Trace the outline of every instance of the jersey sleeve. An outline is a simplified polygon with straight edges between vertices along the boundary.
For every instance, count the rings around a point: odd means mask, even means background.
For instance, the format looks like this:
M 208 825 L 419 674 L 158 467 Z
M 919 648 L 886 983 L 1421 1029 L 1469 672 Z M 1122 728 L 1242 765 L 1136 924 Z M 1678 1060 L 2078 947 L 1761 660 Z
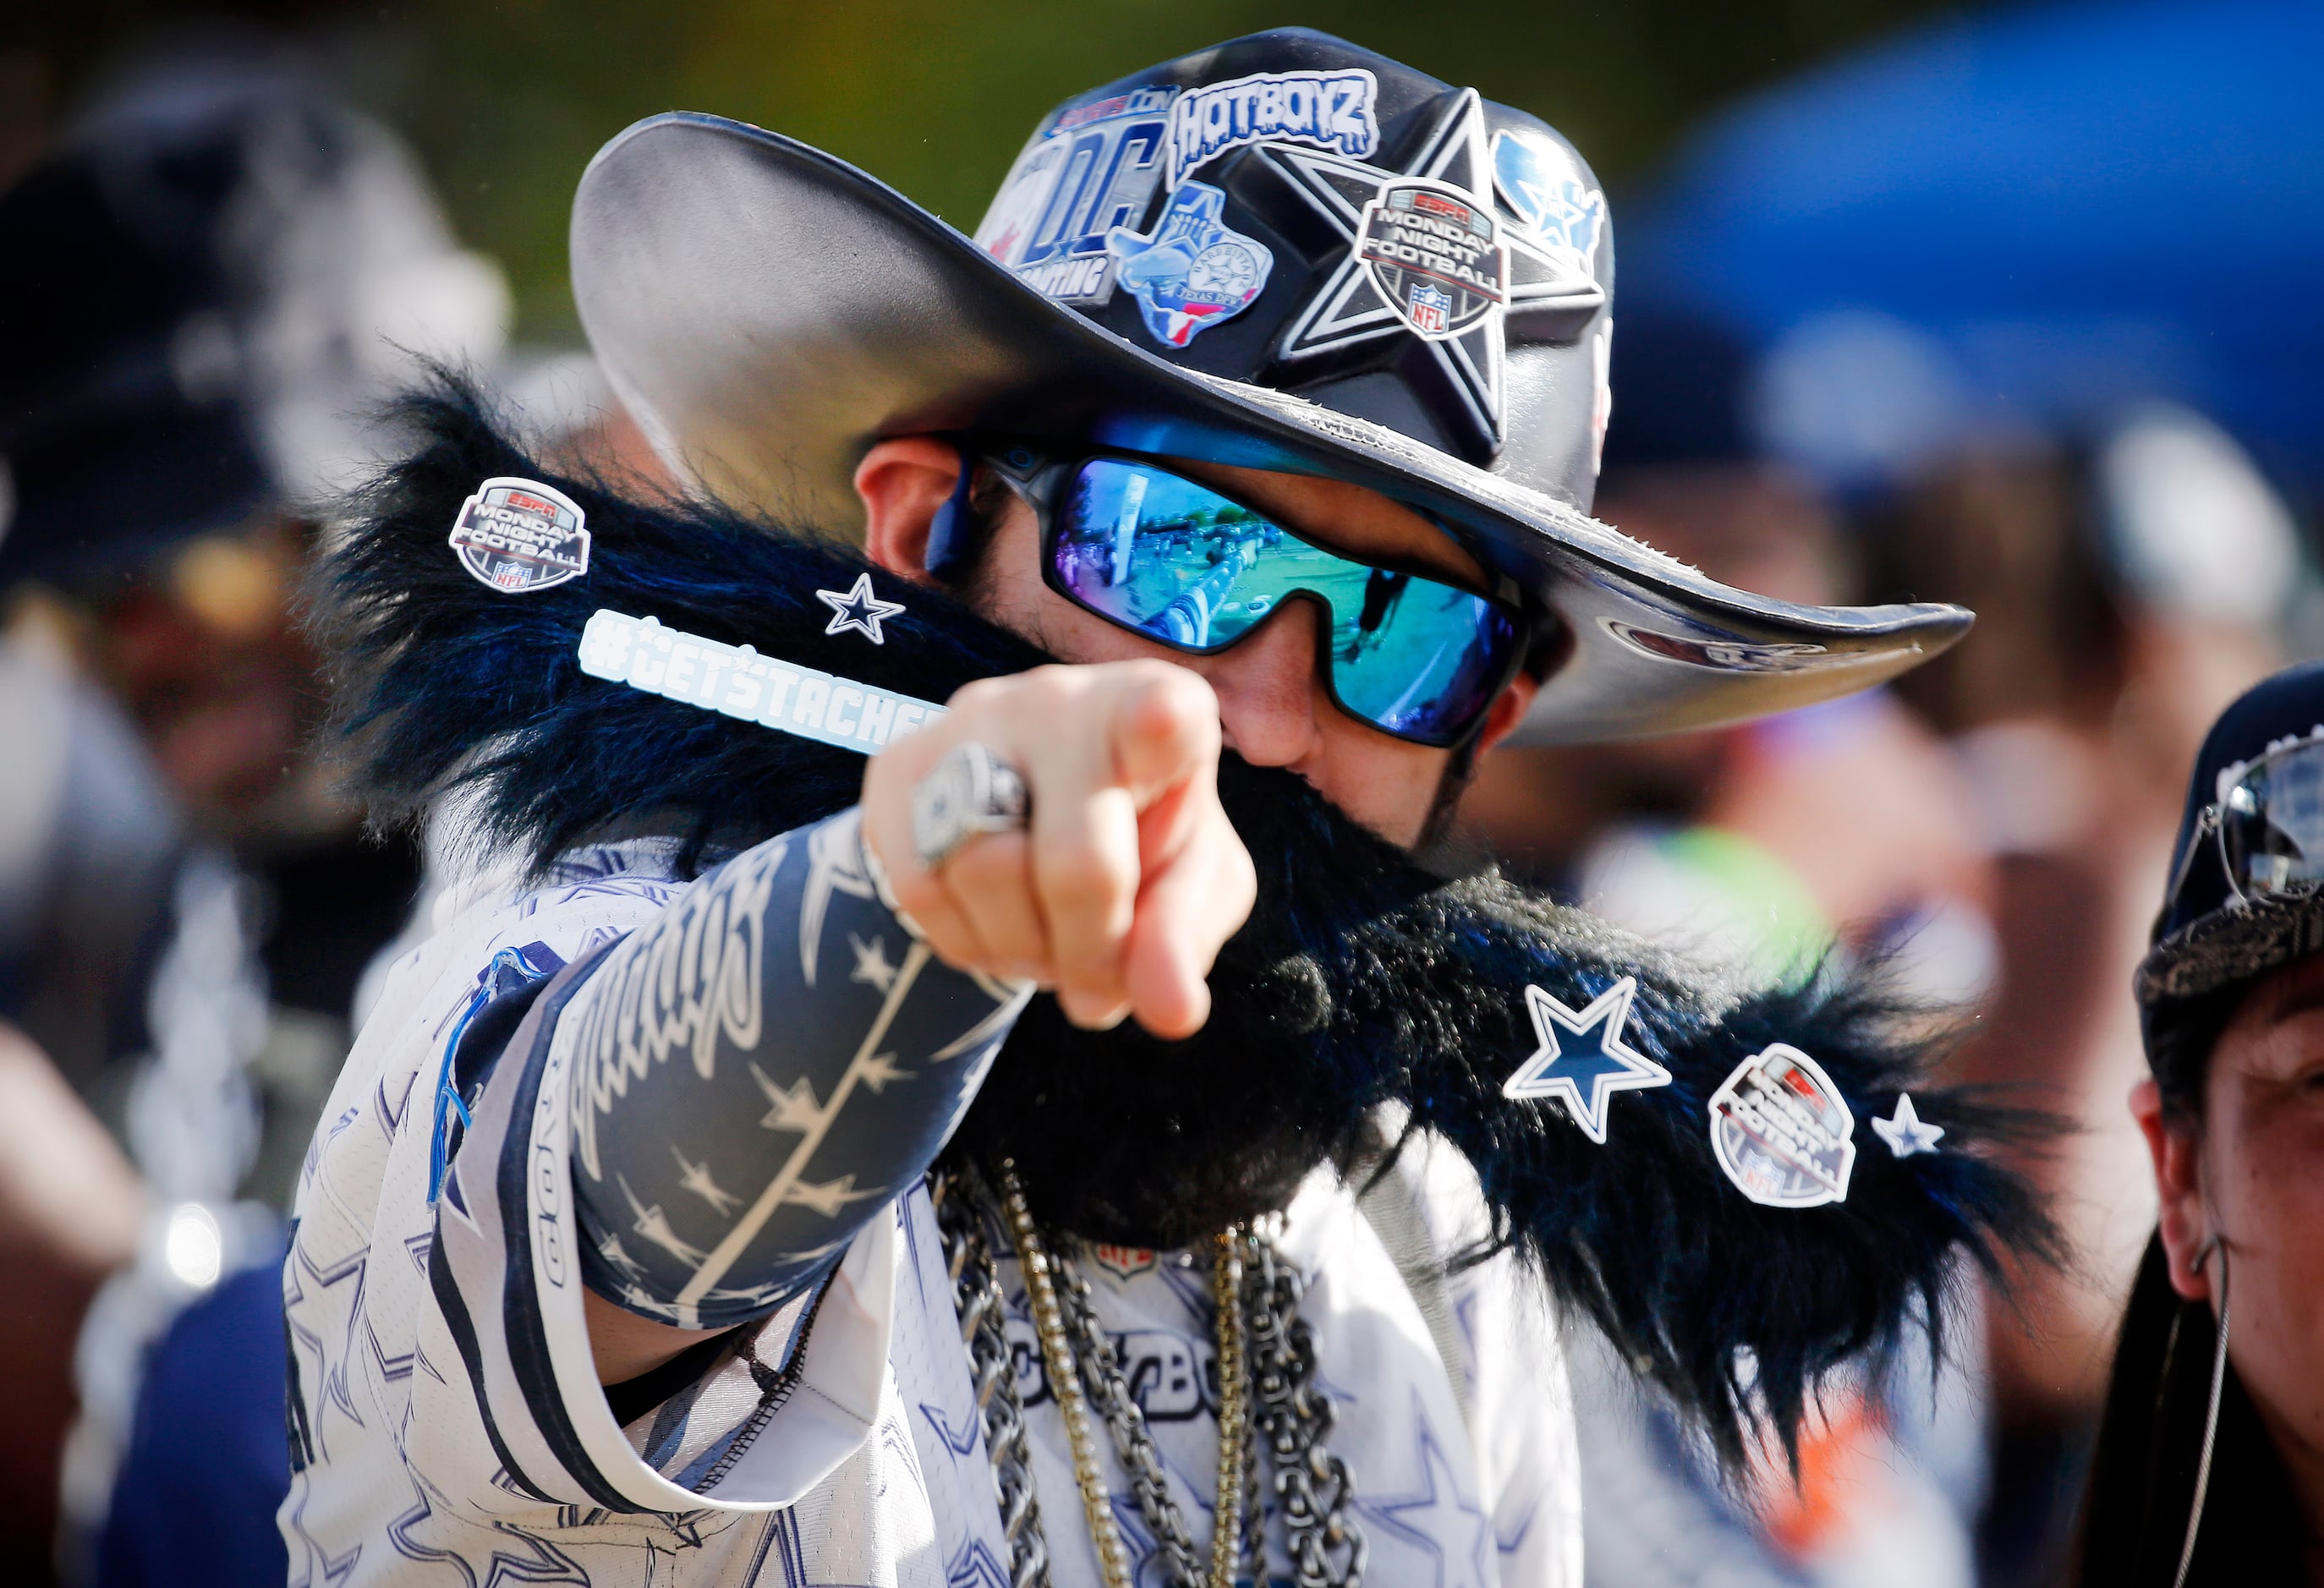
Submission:
M 597 1383 L 584 1322 L 570 1179 L 571 1058 L 555 1014 L 604 951 L 658 920 L 688 884 L 640 844 L 579 852 L 527 891 L 504 882 L 455 884 L 436 906 L 431 931 L 396 960 L 325 1108 L 303 1166 L 282 1288 L 290 1343 L 290 1489 L 280 1518 L 298 1582 L 342 1582 L 353 1550 L 370 1562 L 497 1546 L 508 1528 L 536 1537 L 586 1537 L 607 1528 L 701 1528 L 790 1503 L 862 1441 L 884 1390 L 899 1235 L 892 1208 L 859 1228 L 823 1282 L 657 1377 L 609 1390 Z M 549 972 L 521 1022 L 497 1020 L 493 1000 L 512 963 Z M 469 1119 L 446 1164 L 439 1099 L 447 1076 Z M 496 1054 L 479 1076 L 464 1073 L 472 1050 Z
M 805 1495 L 863 1441 L 875 1423 L 887 1368 L 897 1256 L 896 1219 L 890 1209 L 863 1225 L 829 1277 L 765 1319 L 706 1342 L 664 1384 L 617 1408 L 597 1380 L 583 1310 L 582 1263 L 571 1169 L 577 1022 L 558 1020 L 606 949 L 560 972 L 528 1012 L 484 1087 L 438 1197 L 428 1277 L 433 1319 L 463 1369 L 456 1388 L 473 1399 L 467 1413 L 441 1425 L 453 1444 L 480 1432 L 490 1449 L 491 1486 L 541 1502 L 621 1512 L 778 1509 Z M 437 1448 L 429 1431 L 416 1431 L 409 1447 L 420 1468 L 477 1471 L 481 1451 Z

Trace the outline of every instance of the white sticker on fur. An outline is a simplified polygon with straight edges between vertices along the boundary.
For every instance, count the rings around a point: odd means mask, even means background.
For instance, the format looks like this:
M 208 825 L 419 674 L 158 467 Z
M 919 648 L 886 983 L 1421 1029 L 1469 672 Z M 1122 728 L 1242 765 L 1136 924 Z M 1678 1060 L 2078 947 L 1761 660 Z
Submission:
M 652 617 L 639 619 L 602 607 L 590 616 L 576 654 L 583 673 L 833 746 L 868 754 L 945 714 L 938 705 L 759 653 L 748 644 L 736 647 L 664 626 Z

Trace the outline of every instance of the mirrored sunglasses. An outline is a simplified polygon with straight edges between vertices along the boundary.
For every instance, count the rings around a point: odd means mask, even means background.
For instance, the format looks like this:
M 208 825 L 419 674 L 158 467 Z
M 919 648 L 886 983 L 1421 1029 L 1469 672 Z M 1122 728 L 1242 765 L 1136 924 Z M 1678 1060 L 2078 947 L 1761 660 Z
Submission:
M 1524 657 L 1531 626 L 1519 606 L 1411 571 L 1372 564 L 1325 549 L 1231 496 L 1142 460 L 1105 455 L 1058 459 L 1013 447 L 992 459 L 998 471 L 1033 505 L 1043 524 L 1043 576 L 1053 589 L 1086 611 L 1185 654 L 1214 654 L 1240 642 L 1294 597 L 1308 597 L 1324 609 L 1321 661 L 1327 688 L 1341 711 L 1396 737 L 1435 747 L 1457 746 L 1473 734 Z

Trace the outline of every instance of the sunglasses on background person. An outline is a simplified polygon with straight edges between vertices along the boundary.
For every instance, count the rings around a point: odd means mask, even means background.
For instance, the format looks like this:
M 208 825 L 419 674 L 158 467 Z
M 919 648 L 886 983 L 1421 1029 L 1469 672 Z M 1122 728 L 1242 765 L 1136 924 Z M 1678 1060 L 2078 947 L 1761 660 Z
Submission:
M 1042 531 L 1042 575 L 1051 589 L 1087 612 L 1184 654 L 1213 655 L 1238 644 L 1290 599 L 1305 596 L 1325 609 L 1321 660 L 1327 690 L 1340 711 L 1399 739 L 1438 748 L 1456 747 L 1472 735 L 1526 656 L 1534 626 L 1521 606 L 1424 575 L 1367 562 L 1325 549 L 1234 497 L 1141 458 L 1097 452 L 1062 456 L 1012 445 L 977 454 L 1034 509 Z
M 2212 840 L 2235 903 L 2243 906 L 2324 880 L 2324 729 L 2315 734 L 2280 745 L 2251 762 L 2229 766 L 2221 776 L 2218 799 L 2201 812 L 2169 891 L 2175 901 L 2209 836 Z

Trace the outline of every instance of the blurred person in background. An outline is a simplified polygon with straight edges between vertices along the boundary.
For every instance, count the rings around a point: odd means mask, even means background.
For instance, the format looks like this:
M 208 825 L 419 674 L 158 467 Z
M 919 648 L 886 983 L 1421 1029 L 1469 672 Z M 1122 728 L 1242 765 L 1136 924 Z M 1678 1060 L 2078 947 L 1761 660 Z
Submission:
M 304 1140 L 344 1052 L 357 974 L 405 920 L 419 868 L 407 845 L 368 842 L 304 746 L 320 710 L 315 658 L 294 621 L 295 595 L 324 530 L 302 506 L 371 459 L 363 411 L 415 351 L 461 359 L 496 352 L 506 306 L 491 265 L 455 249 L 409 157 L 381 128 L 345 109 L 292 57 L 253 36 L 202 33 L 154 48 L 117 72 L 0 198 L 0 713 L 14 728 L 0 782 L 0 1011 L 24 1037 L 0 1045 L 27 1087 L 48 1076 L 40 1113 L 7 1113 L 5 1128 L 40 1140 L 44 1157 L 0 1143 L 0 1162 L 56 1162 L 52 1183 L 88 1188 L 67 1205 L 0 1194 L 0 1235 L 50 1252 L 10 1323 L 29 1336 L 7 1392 L 42 1405 L 0 1408 L 0 1451 L 34 1453 L 4 1510 L 29 1559 L 48 1556 L 76 1333 L 81 1411 L 64 1471 L 67 1520 L 81 1538 L 103 1519 L 124 1447 L 139 1429 L 106 1574 L 112 1581 L 244 1580 L 253 1541 L 281 1563 L 265 1501 L 237 1537 L 235 1495 L 281 1481 L 281 1304 L 270 1263 Z M 145 1353 L 189 1302 L 186 1342 Z M 56 1268 L 79 1284 L 46 1300 L 37 1276 Z
M 1638 743 L 1510 750 L 1485 765 L 1462 808 L 1463 836 L 1650 940 L 1693 949 L 1750 981 L 1802 974 L 1838 941 L 1845 954 L 1886 953 L 1917 997 L 1945 1003 L 1976 995 L 1993 974 L 1989 880 L 1960 778 L 1938 737 L 1889 692 L 1877 691 L 1738 727 Z M 1973 1526 L 1983 1494 L 1978 1403 L 1972 1380 L 1950 1368 L 1933 1395 L 1924 1351 L 1886 1378 L 1839 1390 L 1804 1435 L 1797 1487 L 1781 1452 L 1770 1449 L 1746 1492 L 1723 1483 L 1715 1463 L 1595 1340 L 1573 1351 L 1590 1583 L 1607 1584 L 1967 1584 L 1974 1580 Z M 1744 425 L 1748 353 L 1713 321 L 1651 307 L 1626 315 L 1613 365 L 1621 403 L 1609 428 L 1599 504 L 1609 522 L 1725 581 L 1811 605 L 1849 598 L 1857 561 L 1833 511 L 1809 477 L 1757 452 Z
M 1989 930 L 1981 924 L 1988 889 L 1959 774 L 1921 718 L 1882 690 L 1733 729 L 1579 750 L 1517 749 L 1476 782 L 1462 809 L 1468 828 L 1520 872 L 1554 882 L 1636 931 L 1689 937 L 1730 963 L 1771 974 L 1793 967 L 1842 935 L 1855 946 L 1904 953 L 1917 986 L 1933 999 L 1974 995 L 1990 974 Z M 1626 531 L 1718 576 L 1806 605 L 1847 600 L 1861 584 L 1861 557 L 1814 478 L 1758 451 L 1742 416 L 1749 355 L 1714 321 L 1651 308 L 1627 315 L 1614 362 L 1626 398 L 1609 432 L 1600 497 Z
M 1981 614 L 1975 638 L 1898 691 L 1950 740 L 1973 795 L 1978 841 L 1990 856 L 2001 971 L 1977 1037 L 1960 1057 L 1964 1077 L 2033 1087 L 2083 1128 L 2035 1171 L 2059 1196 L 2084 1261 L 2071 1274 L 2024 1276 L 2020 1307 L 1990 1316 L 1997 1458 L 1980 1555 L 1995 1588 L 2055 1580 L 2099 1393 L 2107 1343 L 2153 1222 L 2152 1176 L 2120 1097 L 2144 1068 L 2122 985 L 2144 951 L 2153 894 L 2166 871 L 2179 777 L 2216 712 L 2285 656 L 2286 623 L 2307 623 L 2309 577 L 2291 519 L 2242 448 L 2312 491 L 2319 444 L 2315 317 L 2304 306 L 2324 241 L 2319 100 L 2306 80 L 2324 14 L 2292 0 L 2089 5 L 1987 6 L 1879 42 L 1711 118 L 1672 160 L 1650 247 L 1636 250 L 1665 294 L 1718 312 L 1757 350 L 1750 422 L 1772 450 L 1851 493 L 1868 518 L 1868 595 L 1957 591 Z M 2200 213 L 2200 284 L 2145 267 L 2157 214 Z
M 2121 1325 L 2080 1518 L 2080 1582 L 2111 1588 L 2324 1582 L 2324 664 L 2308 662 L 2265 679 L 2222 714 L 2196 756 L 2176 838 L 2172 873 L 2134 987 L 2151 1075 L 2136 1084 L 2129 1110 L 2149 1149 L 2158 1219 L 2148 1238 Z
M 1873 579 L 1886 591 L 1945 587 L 1980 604 L 1976 639 L 1898 688 L 1951 740 L 1993 872 L 2000 972 L 1982 1020 L 1959 1057 L 1962 1079 L 2024 1088 L 2080 1128 L 2025 1168 L 2051 1190 L 2082 1260 L 2071 1270 L 2023 1275 L 2016 1305 L 1988 1316 L 1995 1418 L 1993 1494 L 1982 1541 L 1989 1580 L 2001 1584 L 2055 1580 L 2104 1384 L 2107 1347 L 2155 1211 L 2144 1148 L 2119 1100 L 2144 1072 L 2143 1044 L 2121 991 L 2144 951 L 2154 886 L 2168 872 L 2177 777 L 2220 707 L 2281 660 L 2283 632 L 2306 600 L 2303 554 L 2292 516 L 2231 438 L 2189 410 L 2154 405 L 2127 412 L 2084 444 L 1995 440 L 1927 459 L 1876 525 Z

